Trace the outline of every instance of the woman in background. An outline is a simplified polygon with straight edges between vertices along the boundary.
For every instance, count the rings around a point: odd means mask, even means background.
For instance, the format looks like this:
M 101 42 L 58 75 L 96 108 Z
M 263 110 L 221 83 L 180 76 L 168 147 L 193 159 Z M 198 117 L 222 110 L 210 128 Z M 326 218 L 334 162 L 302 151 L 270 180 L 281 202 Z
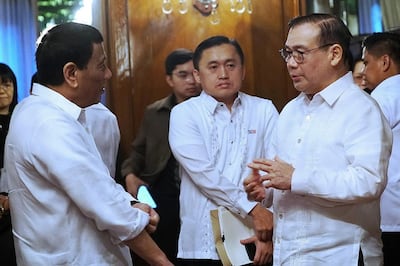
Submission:
M 0 63 L 0 146 L 0 166 L 1 170 L 0 177 L 0 259 L 1 265 L 7 266 L 16 265 L 15 252 L 13 243 L 13 239 L 11 223 L 11 218 L 9 212 L 9 207 L 7 193 L 7 187 L 1 175 L 4 175 L 3 166 L 5 140 L 8 132 L 9 124 L 12 112 L 17 103 L 17 83 L 15 75 L 9 66 L 3 63 Z

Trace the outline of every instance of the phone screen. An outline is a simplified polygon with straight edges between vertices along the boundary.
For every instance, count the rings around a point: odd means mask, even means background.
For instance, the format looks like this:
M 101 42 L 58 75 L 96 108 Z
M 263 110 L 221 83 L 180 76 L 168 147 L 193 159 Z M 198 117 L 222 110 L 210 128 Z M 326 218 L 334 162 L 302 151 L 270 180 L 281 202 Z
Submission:
M 155 208 L 157 207 L 156 203 L 148 190 L 149 189 L 145 186 L 143 185 L 139 187 L 138 191 L 137 198 L 140 202 L 148 204 L 150 207 Z

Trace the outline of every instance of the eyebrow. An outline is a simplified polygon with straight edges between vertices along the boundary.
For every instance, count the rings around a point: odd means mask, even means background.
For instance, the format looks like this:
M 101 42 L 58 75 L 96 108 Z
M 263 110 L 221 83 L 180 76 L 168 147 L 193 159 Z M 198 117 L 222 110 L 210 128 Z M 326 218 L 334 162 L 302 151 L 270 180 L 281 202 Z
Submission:
M 231 62 L 235 62 L 238 61 L 234 58 L 227 58 L 229 59 L 221 60 L 221 61 L 217 60 L 213 60 L 207 63 L 209 64 L 206 65 L 216 64 L 220 64 L 220 63 L 222 60 L 223 65 L 224 64 Z
M 292 47 L 287 46 L 289 45 L 285 45 L 284 48 L 287 49 L 293 50 L 302 49 L 307 49 L 307 47 L 303 45 L 295 45 Z

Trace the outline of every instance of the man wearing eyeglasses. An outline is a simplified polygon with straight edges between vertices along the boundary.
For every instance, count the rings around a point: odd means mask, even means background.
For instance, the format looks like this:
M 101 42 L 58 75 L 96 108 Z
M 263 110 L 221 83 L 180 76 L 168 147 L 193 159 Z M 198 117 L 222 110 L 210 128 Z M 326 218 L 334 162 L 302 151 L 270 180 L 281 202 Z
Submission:
M 165 61 L 166 81 L 173 91 L 170 95 L 151 104 L 146 109 L 141 126 L 137 135 L 132 144 L 132 150 L 130 156 L 123 162 L 121 174 L 124 178 L 127 191 L 135 197 L 137 196 L 138 188 L 143 185 L 149 188 L 149 190 L 157 205 L 156 210 L 160 216 L 160 220 L 157 230 L 152 236 L 155 241 L 168 257 L 176 266 L 177 244 L 179 229 L 179 191 L 180 181 L 178 176 L 177 165 L 176 161 L 171 152 L 168 140 L 168 131 L 170 112 L 173 106 L 193 96 L 199 95 L 201 90 L 199 85 L 195 80 L 193 76 L 193 52 L 186 49 L 176 49 L 169 54 Z M 141 265 L 137 258 L 134 265 Z
M 274 215 L 274 265 L 382 265 L 382 248 L 379 225 L 380 221 L 379 198 L 386 185 L 388 160 L 390 155 L 392 140 L 390 129 L 376 102 L 353 83 L 352 75 L 348 68 L 351 58 L 349 47 L 351 33 L 340 19 L 328 14 L 313 14 L 291 19 L 285 47 L 280 51 L 294 85 L 300 94 L 285 106 L 279 117 L 273 143 L 275 150 L 275 158 L 258 159 L 248 166 L 255 170 L 244 182 L 245 188 L 250 198 L 261 201 L 267 205 L 273 203 Z M 274 193 L 272 202 L 267 201 L 269 194 Z M 256 170 L 261 170 L 267 173 L 260 173 Z

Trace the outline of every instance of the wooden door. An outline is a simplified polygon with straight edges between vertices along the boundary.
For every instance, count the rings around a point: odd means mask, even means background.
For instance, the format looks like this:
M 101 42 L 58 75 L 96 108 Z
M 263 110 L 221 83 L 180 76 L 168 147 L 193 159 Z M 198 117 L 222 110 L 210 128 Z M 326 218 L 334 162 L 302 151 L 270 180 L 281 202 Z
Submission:
M 130 149 L 130 143 L 134 138 L 140 124 L 145 107 L 149 104 L 167 95 L 171 91 L 165 81 L 164 60 L 168 53 L 179 46 L 194 50 L 198 43 L 204 39 L 213 35 L 224 35 L 237 39 L 243 48 L 245 55 L 246 77 L 244 82 L 243 91 L 259 96 L 271 99 L 279 110 L 292 98 L 297 94 L 287 74 L 286 67 L 279 55 L 278 51 L 283 45 L 286 37 L 288 20 L 302 13 L 304 0 L 253 0 L 253 11 L 251 15 L 246 13 L 240 14 L 230 12 L 229 0 L 219 0 L 220 23 L 216 25 L 211 24 L 209 17 L 204 16 L 191 6 L 186 14 L 179 14 L 176 9 L 178 0 L 172 0 L 175 10 L 169 15 L 163 14 L 161 7 L 162 0 L 107 0 L 106 5 L 106 42 L 108 49 L 109 61 L 113 76 L 110 82 L 110 90 L 108 94 L 108 104 L 112 110 L 118 117 L 121 131 L 121 154 L 122 158 L 126 157 Z

